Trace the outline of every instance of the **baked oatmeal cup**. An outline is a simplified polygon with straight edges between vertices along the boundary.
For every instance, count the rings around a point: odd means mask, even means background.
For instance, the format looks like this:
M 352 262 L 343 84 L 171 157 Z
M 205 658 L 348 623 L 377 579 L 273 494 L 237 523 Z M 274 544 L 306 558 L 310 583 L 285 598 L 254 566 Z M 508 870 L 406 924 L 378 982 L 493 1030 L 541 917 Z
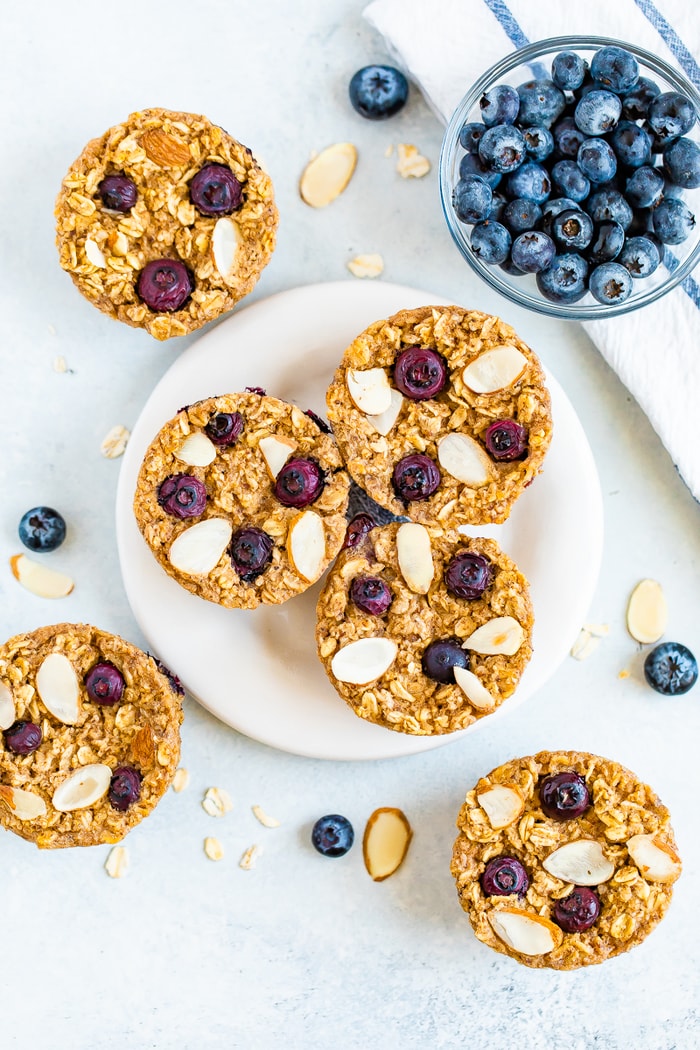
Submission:
M 327 393 L 328 415 L 350 475 L 382 508 L 424 524 L 455 528 L 461 524 L 500 523 L 507 518 L 516 499 L 541 470 L 552 432 L 550 399 L 541 365 L 532 350 L 499 318 L 456 306 L 426 307 L 401 312 L 371 325 L 348 346 Z
M 137 523 L 154 556 L 168 574 L 191 593 L 226 607 L 252 609 L 261 604 L 279 604 L 303 592 L 320 577 L 340 548 L 344 538 L 350 482 L 329 427 L 317 417 L 279 399 L 251 391 L 209 398 L 185 407 L 160 430 L 143 457 L 133 505 Z
M 123 639 L 88 625 L 62 623 L 19 635 L 0 646 L 0 824 L 43 849 L 117 842 L 152 811 L 172 781 L 179 760 L 182 686 L 161 663 Z
M 467 912 L 477 937 L 490 947 L 530 967 L 568 970 L 605 961 L 639 944 L 662 919 L 671 901 L 672 886 L 682 871 L 668 812 L 651 788 L 620 764 L 583 751 L 546 752 L 507 762 L 481 779 L 467 795 L 457 821 L 460 833 L 454 845 L 451 867 L 462 908 Z
M 415 735 L 435 735 L 459 731 L 495 710 L 513 694 L 532 653 L 533 612 L 526 579 L 495 541 L 429 528 L 418 523 L 394 523 L 350 535 L 353 545 L 343 549 L 331 570 L 318 601 L 316 639 L 319 656 L 333 687 L 359 717 L 394 730 Z
M 158 340 L 190 333 L 229 310 L 254 287 L 274 248 L 278 216 L 271 182 L 248 149 L 203 116 L 154 108 L 131 114 L 128 119 L 87 144 L 64 178 L 56 203 L 57 240 L 60 262 L 83 295 L 102 311 L 131 326 L 144 328 Z

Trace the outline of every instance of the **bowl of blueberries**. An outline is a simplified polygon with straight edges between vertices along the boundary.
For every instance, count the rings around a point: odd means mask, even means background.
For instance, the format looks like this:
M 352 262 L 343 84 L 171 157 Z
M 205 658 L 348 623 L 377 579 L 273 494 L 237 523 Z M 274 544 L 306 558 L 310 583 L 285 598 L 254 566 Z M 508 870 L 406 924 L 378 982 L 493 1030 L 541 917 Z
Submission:
M 631 44 L 603 37 L 565 36 L 535 42 L 511 54 L 483 74 L 462 99 L 447 127 L 440 158 L 440 193 L 448 227 L 463 257 L 488 284 L 513 302 L 548 315 L 584 321 L 615 316 L 651 303 L 685 280 L 700 258 L 700 162 L 700 94 L 684 76 L 655 56 Z

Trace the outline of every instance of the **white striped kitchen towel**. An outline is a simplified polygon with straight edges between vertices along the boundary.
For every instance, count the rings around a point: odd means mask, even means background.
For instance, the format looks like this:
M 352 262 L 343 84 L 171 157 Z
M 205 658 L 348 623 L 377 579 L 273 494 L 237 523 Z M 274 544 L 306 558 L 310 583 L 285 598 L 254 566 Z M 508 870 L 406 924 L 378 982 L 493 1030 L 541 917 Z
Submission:
M 682 0 L 587 0 L 566 4 L 558 0 L 398 0 L 372 0 L 363 15 L 384 37 L 397 61 L 419 85 L 429 103 L 442 120 L 447 121 L 471 82 L 511 50 L 546 37 L 579 34 L 607 36 L 635 43 L 679 68 L 700 89 L 700 19 L 694 6 Z M 622 317 L 584 323 L 587 333 L 645 411 L 695 498 L 700 501 L 700 448 L 697 437 L 697 420 L 700 409 L 700 277 L 690 277 L 658 302 Z

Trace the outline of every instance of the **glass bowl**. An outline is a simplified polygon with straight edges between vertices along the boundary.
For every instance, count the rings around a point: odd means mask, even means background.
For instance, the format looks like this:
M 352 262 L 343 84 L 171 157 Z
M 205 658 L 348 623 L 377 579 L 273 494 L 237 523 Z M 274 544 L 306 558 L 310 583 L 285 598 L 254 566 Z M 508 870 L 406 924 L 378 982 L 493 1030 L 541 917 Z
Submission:
M 451 234 L 461 253 L 473 270 L 494 289 L 513 302 L 546 315 L 577 320 L 592 320 L 621 315 L 656 301 L 686 279 L 700 258 L 700 220 L 684 243 L 672 246 L 666 245 L 663 263 L 649 277 L 634 280 L 631 295 L 621 304 L 600 304 L 588 292 L 580 301 L 572 304 L 560 304 L 547 299 L 539 292 L 534 275 L 511 276 L 499 266 L 486 264 L 473 253 L 470 247 L 470 234 L 473 227 L 462 222 L 456 215 L 453 204 L 453 189 L 459 178 L 459 164 L 466 152 L 459 142 L 459 133 L 465 122 L 481 120 L 478 102 L 483 93 L 497 85 L 506 83 L 516 87 L 528 80 L 550 76 L 551 62 L 556 54 L 565 50 L 575 51 L 588 61 L 601 46 L 615 45 L 625 48 L 637 58 L 641 75 L 655 80 L 662 92 L 673 90 L 681 92 L 691 100 L 700 120 L 700 93 L 684 76 L 659 58 L 632 44 L 605 37 L 563 36 L 535 42 L 510 54 L 489 69 L 473 84 L 456 109 L 447 127 L 441 150 L 439 172 L 440 189 L 443 211 Z M 700 189 L 682 191 L 691 210 L 700 209 Z M 697 140 L 700 133 L 697 122 L 685 136 Z

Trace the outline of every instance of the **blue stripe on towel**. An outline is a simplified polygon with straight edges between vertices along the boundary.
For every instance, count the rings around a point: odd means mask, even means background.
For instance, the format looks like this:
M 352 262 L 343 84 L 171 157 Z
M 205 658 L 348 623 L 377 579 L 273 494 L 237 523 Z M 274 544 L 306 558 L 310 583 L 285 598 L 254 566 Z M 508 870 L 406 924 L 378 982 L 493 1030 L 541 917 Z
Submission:
M 692 54 L 680 38 L 675 30 L 657 8 L 651 0 L 635 0 L 636 4 L 667 45 L 679 64 L 696 87 L 700 88 L 700 67 Z
M 682 288 L 698 308 L 700 308 L 700 286 L 692 276 L 688 276 L 681 284 Z M 667 245 L 664 257 L 664 264 L 671 274 L 673 273 L 679 265 L 679 261 L 673 253 L 669 249 Z
M 515 47 L 522 48 L 530 42 L 517 21 L 503 0 L 484 0 L 486 5 L 495 17 Z M 539 79 L 545 79 L 549 77 L 548 72 L 541 62 L 533 62 L 529 64 L 534 76 Z

